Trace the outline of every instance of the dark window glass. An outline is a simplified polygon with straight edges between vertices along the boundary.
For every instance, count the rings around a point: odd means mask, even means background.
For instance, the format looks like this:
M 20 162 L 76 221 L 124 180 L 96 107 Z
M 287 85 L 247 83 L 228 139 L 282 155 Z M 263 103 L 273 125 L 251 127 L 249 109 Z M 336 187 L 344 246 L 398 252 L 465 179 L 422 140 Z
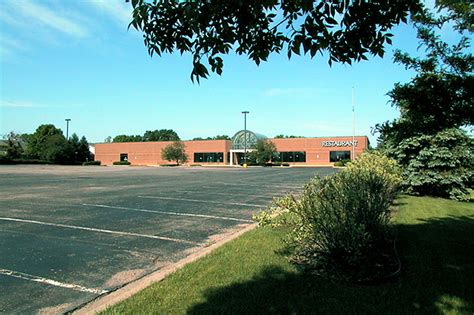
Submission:
M 276 162 L 306 162 L 306 152 L 279 152 L 277 156 L 273 161 Z
M 203 160 L 203 153 L 194 153 L 194 162 L 202 162 Z
M 194 153 L 194 162 L 212 163 L 219 162 L 223 162 L 224 154 L 223 152 L 212 152 L 208 153 Z
M 126 153 L 121 153 L 120 156 L 120 161 L 128 161 L 128 154 Z
M 350 159 L 350 151 L 330 151 L 330 162 L 334 162 L 344 160 L 346 160 Z

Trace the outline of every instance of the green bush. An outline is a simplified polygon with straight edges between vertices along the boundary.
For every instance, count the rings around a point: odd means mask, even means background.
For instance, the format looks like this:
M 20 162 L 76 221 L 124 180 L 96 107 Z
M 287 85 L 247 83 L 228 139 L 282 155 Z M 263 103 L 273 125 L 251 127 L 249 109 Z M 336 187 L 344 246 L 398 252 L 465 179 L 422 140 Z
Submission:
M 399 187 L 402 182 L 402 170 L 400 166 L 397 161 L 387 156 L 379 151 L 372 151 L 368 152 L 364 152 L 353 161 L 347 164 L 347 170 L 351 171 L 354 170 L 369 170 L 374 172 L 378 174 L 384 178 L 388 183 L 394 187 Z
M 338 166 L 341 167 L 345 166 L 350 162 L 352 161 L 349 159 L 345 159 L 343 160 L 342 160 L 334 162 L 334 166 Z
M 85 161 L 87 162 L 83 162 L 82 165 L 84 166 L 88 166 L 101 165 L 101 161 Z
M 291 228 L 287 240 L 294 250 L 293 260 L 318 273 L 350 280 L 360 280 L 380 277 L 395 269 L 393 255 L 390 243 L 389 223 L 391 205 L 397 193 L 399 180 L 396 174 L 396 163 L 379 154 L 368 154 L 353 166 L 331 176 L 323 178 L 313 178 L 305 187 L 302 195 L 299 199 L 289 196 L 276 200 L 270 209 L 259 214 L 254 218 L 262 224 L 283 225 Z M 374 161 L 368 168 L 365 163 L 371 159 Z
M 444 130 L 434 135 L 425 135 L 409 138 L 404 140 L 394 148 L 390 148 L 386 151 L 392 156 L 403 166 L 403 181 L 402 186 L 407 193 L 415 195 L 428 195 L 461 200 L 469 200 L 468 188 L 472 188 L 474 175 L 474 140 L 470 137 L 461 129 L 454 128 Z
M 117 161 L 113 162 L 113 165 L 128 165 L 132 164 L 128 161 Z

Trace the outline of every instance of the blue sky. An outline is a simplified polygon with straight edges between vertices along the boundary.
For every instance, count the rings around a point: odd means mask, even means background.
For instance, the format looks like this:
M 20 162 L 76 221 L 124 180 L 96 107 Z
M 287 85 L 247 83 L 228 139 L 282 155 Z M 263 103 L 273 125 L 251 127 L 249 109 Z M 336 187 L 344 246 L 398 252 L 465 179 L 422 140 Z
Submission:
M 368 61 L 351 66 L 335 65 L 331 68 L 323 58 L 294 57 L 289 62 L 285 54 L 273 56 L 258 67 L 244 57 L 232 55 L 224 57 L 224 74 L 220 77 L 216 75 L 198 85 L 190 81 L 191 59 L 189 55 L 167 55 L 150 58 L 139 33 L 133 29 L 127 30 L 131 8 L 122 0 L 42 1 L 0 1 L 0 135 L 13 131 L 20 133 L 32 133 L 40 124 L 51 123 L 65 131 L 65 118 L 71 118 L 70 131 L 85 136 L 91 142 L 102 142 L 106 137 L 121 134 L 143 134 L 146 130 L 173 129 L 184 139 L 225 134 L 230 136 L 243 127 L 242 110 L 249 110 L 248 128 L 270 137 L 280 134 L 289 134 L 310 137 L 352 135 L 351 89 L 355 86 L 356 120 L 356 134 L 369 136 L 372 144 L 377 144 L 369 130 L 376 124 L 397 117 L 398 112 L 388 104 L 387 93 L 395 83 L 408 81 L 414 74 L 392 63 L 392 51 L 395 47 L 415 53 L 418 45 L 413 29 L 405 24 L 394 29 L 394 45 L 388 48 L 385 58 L 372 58 Z

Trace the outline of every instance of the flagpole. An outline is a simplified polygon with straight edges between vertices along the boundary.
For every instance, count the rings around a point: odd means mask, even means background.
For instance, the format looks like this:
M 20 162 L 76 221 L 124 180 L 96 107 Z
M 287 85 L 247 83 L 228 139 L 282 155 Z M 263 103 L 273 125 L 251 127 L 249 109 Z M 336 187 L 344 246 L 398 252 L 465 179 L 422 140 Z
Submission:
M 352 126 L 352 158 L 354 161 L 355 157 L 355 97 L 354 92 L 355 94 L 354 87 L 352 87 Z

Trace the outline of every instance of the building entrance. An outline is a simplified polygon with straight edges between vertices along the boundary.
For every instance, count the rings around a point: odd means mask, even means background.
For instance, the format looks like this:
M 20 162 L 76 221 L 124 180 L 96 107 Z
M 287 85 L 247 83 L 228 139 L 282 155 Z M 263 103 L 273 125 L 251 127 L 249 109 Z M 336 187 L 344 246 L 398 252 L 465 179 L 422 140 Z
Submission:
M 230 150 L 230 155 L 229 164 L 232 165 L 240 165 L 246 162 L 244 157 L 246 155 L 244 154 L 244 150 Z M 247 159 L 250 152 L 254 150 L 248 148 L 247 153 Z

